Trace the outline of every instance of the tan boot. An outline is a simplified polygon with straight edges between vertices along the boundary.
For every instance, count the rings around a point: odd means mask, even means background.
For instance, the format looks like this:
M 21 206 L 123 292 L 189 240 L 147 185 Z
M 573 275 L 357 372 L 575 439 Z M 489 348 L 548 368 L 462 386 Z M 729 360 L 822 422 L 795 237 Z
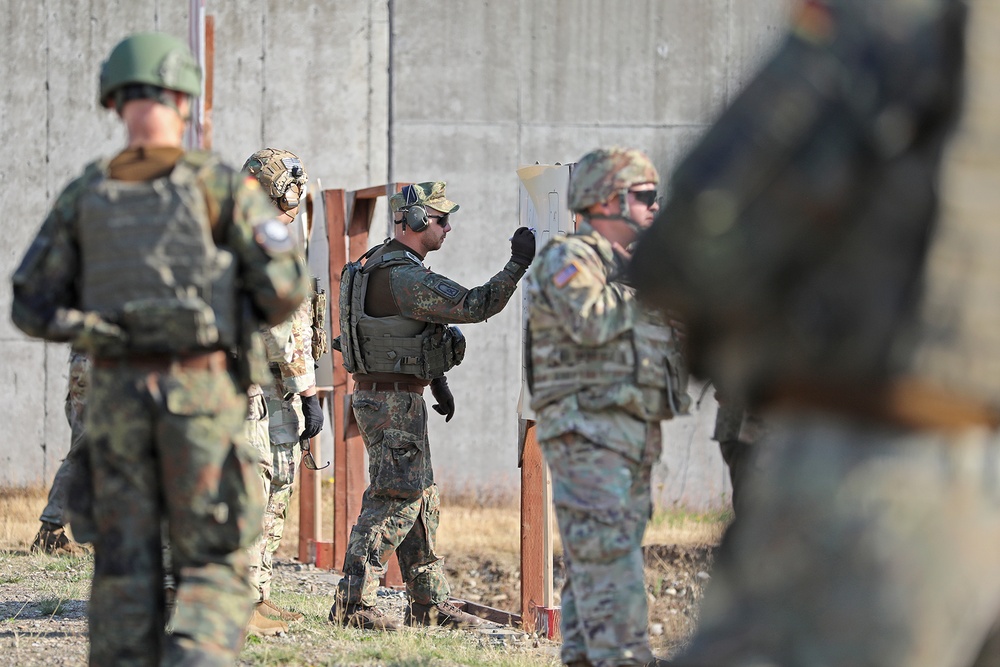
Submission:
M 453 628 L 466 629 L 477 627 L 484 623 L 483 619 L 463 611 L 448 601 L 444 601 L 434 605 L 428 605 L 412 602 L 407 607 L 404 621 L 407 626 L 420 625 L 424 626 L 433 625 L 445 626 Z
M 39 530 L 35 537 L 30 549 L 31 553 L 44 553 L 52 555 L 80 557 L 90 553 L 89 549 L 70 540 L 62 526 L 43 521 Z
M 336 602 L 331 608 L 329 616 L 330 622 L 339 625 L 368 630 L 378 630 L 390 632 L 395 632 L 401 630 L 399 623 L 375 607 L 365 607 L 359 604 L 347 604 L 342 607 Z
M 259 637 L 266 637 L 277 636 L 288 632 L 288 625 L 282 621 L 269 618 L 259 612 L 257 607 L 255 606 L 247 628 L 249 634 Z
M 269 599 L 266 599 L 258 603 L 257 608 L 260 613 L 271 618 L 276 618 L 290 624 L 299 622 L 304 619 L 304 615 L 301 613 L 290 611 L 280 608 Z

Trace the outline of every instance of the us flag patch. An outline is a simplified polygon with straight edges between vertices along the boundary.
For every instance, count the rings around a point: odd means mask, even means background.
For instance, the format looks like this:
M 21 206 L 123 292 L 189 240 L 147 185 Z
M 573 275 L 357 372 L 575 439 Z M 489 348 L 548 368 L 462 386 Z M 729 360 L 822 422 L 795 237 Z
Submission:
M 580 270 L 576 263 L 573 262 L 561 269 L 553 278 L 553 282 L 557 287 L 561 288 L 568 284 Z

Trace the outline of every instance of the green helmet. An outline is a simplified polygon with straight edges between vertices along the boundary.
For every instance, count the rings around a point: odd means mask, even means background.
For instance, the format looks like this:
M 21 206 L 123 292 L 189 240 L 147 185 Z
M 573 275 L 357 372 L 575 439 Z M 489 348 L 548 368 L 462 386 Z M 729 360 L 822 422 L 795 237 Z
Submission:
M 100 76 L 100 105 L 109 107 L 118 102 L 115 98 L 116 92 L 129 85 L 149 86 L 155 89 L 175 90 L 195 97 L 201 94 L 201 70 L 187 46 L 175 37 L 163 33 L 149 32 L 131 35 L 116 45 L 102 65 Z
M 596 149 L 583 156 L 573 169 L 569 185 L 568 204 L 571 211 L 579 213 L 584 212 L 592 205 L 608 201 L 614 194 L 624 191 L 637 184 L 648 183 L 658 184 L 659 180 L 657 170 L 647 155 L 638 150 L 614 147 L 605 149 Z

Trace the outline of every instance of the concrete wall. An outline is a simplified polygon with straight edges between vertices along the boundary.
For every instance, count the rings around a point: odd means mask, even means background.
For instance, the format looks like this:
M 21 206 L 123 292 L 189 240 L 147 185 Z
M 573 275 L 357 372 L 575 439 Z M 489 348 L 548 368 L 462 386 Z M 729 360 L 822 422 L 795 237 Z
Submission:
M 480 284 L 501 267 L 509 253 L 507 238 L 518 222 L 516 168 L 524 164 L 574 161 L 598 144 L 621 143 L 647 149 L 664 174 L 740 85 L 778 35 L 788 0 L 617 0 L 397 1 L 205 0 L 206 13 L 215 17 L 216 48 L 212 147 L 237 167 L 257 148 L 277 145 L 300 153 L 314 182 L 352 189 L 394 180 L 447 180 L 451 198 L 463 205 L 444 249 L 428 258 L 430 266 L 469 286 Z M 129 32 L 154 29 L 188 35 L 188 3 L 175 0 L 95 0 L 76 2 L 0 0 L 0 22 L 8 48 L 0 69 L 7 91 L 0 103 L 0 141 L 9 158 L 0 174 L 0 196 L 8 215 L 1 223 L 0 274 L 10 276 L 57 193 L 89 160 L 119 151 L 125 138 L 113 115 L 96 107 L 97 68 L 112 46 Z M 432 413 L 431 436 L 441 485 L 508 486 L 516 484 L 516 404 L 520 359 L 519 309 L 511 307 L 487 323 L 464 328 L 470 341 L 467 361 L 450 375 L 459 407 L 447 427 Z M 63 411 L 67 347 L 28 340 L 9 322 L 10 286 L 4 278 L 0 292 L 0 390 L 8 415 L 5 438 L 0 438 L 0 483 L 48 482 L 69 444 Z M 715 407 L 709 396 L 696 416 L 669 425 L 664 462 L 657 470 L 660 502 L 705 507 L 723 502 L 728 489 L 717 448 L 707 441 Z M 382 219 L 372 226 L 377 237 L 385 227 Z

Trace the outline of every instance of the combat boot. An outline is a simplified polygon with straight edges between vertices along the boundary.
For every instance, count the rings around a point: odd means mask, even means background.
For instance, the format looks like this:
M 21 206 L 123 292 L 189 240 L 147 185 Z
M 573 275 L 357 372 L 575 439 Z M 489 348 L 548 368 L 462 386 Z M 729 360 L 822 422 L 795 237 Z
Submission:
M 257 604 L 256 608 L 262 614 L 271 618 L 276 618 L 289 624 L 299 622 L 304 619 L 304 615 L 301 613 L 290 611 L 280 608 L 269 599 L 265 599 Z
M 39 530 L 35 537 L 30 549 L 31 553 L 43 553 L 54 555 L 79 557 L 89 553 L 89 549 L 70 540 L 63 526 L 43 521 Z
M 247 627 L 247 633 L 259 637 L 266 637 L 277 636 L 288 632 L 288 625 L 282 621 L 270 618 L 262 614 L 255 606 Z
M 446 600 L 434 605 L 428 605 L 412 602 L 407 606 L 404 622 L 410 626 L 423 626 L 436 625 L 462 629 L 474 628 L 482 625 L 485 620 L 461 610 L 453 604 Z
M 366 630 L 376 630 L 394 632 L 402 630 L 399 623 L 375 607 L 366 607 L 360 604 L 345 604 L 342 609 L 336 602 L 331 608 L 329 616 L 329 622 L 346 627 L 353 627 Z

